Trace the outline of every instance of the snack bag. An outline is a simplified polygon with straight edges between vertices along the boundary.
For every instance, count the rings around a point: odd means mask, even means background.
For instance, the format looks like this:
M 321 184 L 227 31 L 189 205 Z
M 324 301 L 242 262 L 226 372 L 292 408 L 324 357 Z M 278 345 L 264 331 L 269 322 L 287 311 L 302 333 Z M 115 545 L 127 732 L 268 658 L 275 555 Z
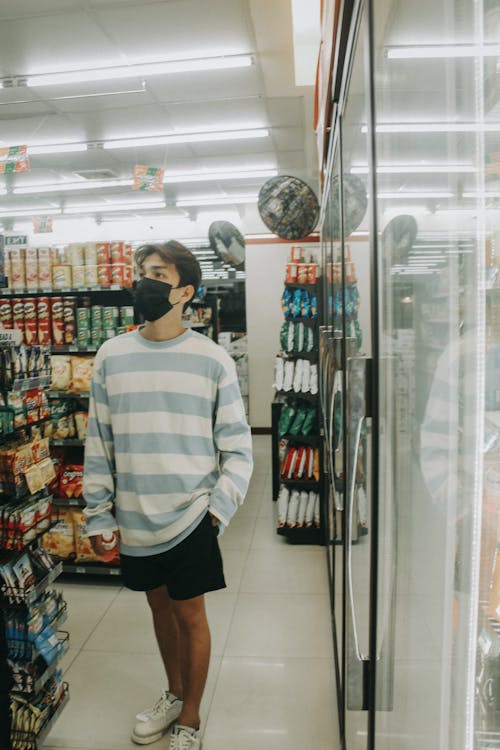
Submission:
M 120 560 L 119 549 L 119 543 L 117 535 L 113 532 L 103 533 L 102 537 L 106 551 L 101 555 L 97 555 L 92 546 L 88 533 L 85 515 L 83 512 L 78 510 L 73 514 L 74 523 L 75 541 L 77 562 L 101 562 L 113 565 L 119 565 Z
M 64 498 L 79 498 L 82 496 L 83 486 L 83 465 L 74 464 L 63 466 L 63 468 L 60 479 L 60 496 Z
M 88 428 L 88 412 L 79 411 L 74 414 L 74 419 L 76 427 L 76 431 L 78 436 L 78 439 L 82 441 L 86 440 Z
M 52 514 L 53 520 L 59 519 L 57 524 L 42 537 L 43 548 L 54 558 L 63 560 L 75 557 L 75 549 L 73 523 L 72 513 L 71 509 L 66 509 L 62 508 Z
M 72 373 L 71 390 L 78 392 L 88 392 L 90 390 L 94 361 L 94 357 L 79 357 L 75 356 L 71 357 Z
M 71 379 L 72 375 L 71 370 L 71 359 L 69 356 L 61 355 L 56 355 L 51 358 L 52 379 L 51 382 L 51 389 L 64 391 L 69 390 L 71 384 Z

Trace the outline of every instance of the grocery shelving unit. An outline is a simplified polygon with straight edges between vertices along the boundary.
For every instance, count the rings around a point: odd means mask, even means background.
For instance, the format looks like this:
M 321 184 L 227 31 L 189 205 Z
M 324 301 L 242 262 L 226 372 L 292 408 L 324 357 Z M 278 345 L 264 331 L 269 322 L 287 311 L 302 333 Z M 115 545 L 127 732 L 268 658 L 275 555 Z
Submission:
M 11 707 L 16 703 L 16 696 L 21 696 L 23 703 L 37 700 L 58 668 L 69 646 L 69 634 L 59 629 L 67 617 L 67 604 L 60 598 L 58 608 L 48 623 L 44 623 L 43 629 L 49 626 L 56 632 L 59 643 L 56 654 L 49 662 L 37 650 L 34 643 L 25 641 L 26 635 L 18 635 L 6 630 L 9 613 L 15 612 L 17 617 L 27 623 L 30 610 L 44 594 L 62 572 L 62 564 L 55 564 L 41 579 L 27 589 L 13 588 L 4 583 L 0 591 L 0 750 L 11 750 L 12 746 L 36 750 L 40 748 L 48 732 L 68 701 L 69 694 L 68 685 L 63 683 L 56 703 L 48 707 L 45 715 L 38 726 L 28 732 L 20 731 L 11 714 Z M 47 520 L 37 521 L 29 528 L 2 530 L 0 537 L 0 560 L 3 564 L 14 563 L 25 554 L 39 548 L 44 533 L 56 523 Z M 32 493 L 27 490 L 21 493 L 7 491 L 4 486 L 0 499 L 16 506 L 30 499 L 35 503 L 39 499 L 46 500 L 50 511 L 51 499 L 47 489 Z M 47 388 L 50 379 L 39 377 L 13 382 L 8 390 L 19 393 L 32 388 Z M 17 427 L 12 431 L 1 436 L 0 443 L 5 444 L 14 437 L 31 434 L 31 428 L 36 427 L 48 420 L 44 419 Z M 3 332 L 1 346 L 15 345 L 19 339 L 15 332 Z M 13 679 L 13 664 L 22 668 L 22 674 L 30 680 L 25 682 Z M 2 385 L 3 400 L 7 403 L 7 387 L 5 381 Z
M 285 537 L 290 544 L 325 544 L 325 522 L 322 498 L 322 457 L 321 444 L 322 440 L 319 416 L 319 393 L 297 392 L 292 388 L 288 390 L 278 390 L 271 406 L 272 462 L 272 475 L 273 501 L 277 501 L 281 485 L 291 490 L 314 492 L 320 495 L 320 526 L 290 527 L 286 525 L 277 529 L 278 534 Z M 281 475 L 280 466 L 279 445 L 281 440 L 287 440 L 287 447 L 306 446 L 319 450 L 320 468 L 319 479 L 286 479 Z M 312 432 L 305 435 L 279 434 L 279 425 L 282 408 L 293 401 L 312 405 L 316 411 L 315 426 Z M 281 352 L 280 356 L 286 361 L 308 360 L 312 364 L 318 364 L 317 338 L 314 350 L 303 352 Z M 318 306 L 320 302 L 320 283 L 285 282 L 285 289 L 305 291 L 316 298 Z M 285 317 L 284 321 L 297 325 L 301 323 L 317 332 L 320 318 L 319 308 L 314 317 L 298 316 L 294 318 Z

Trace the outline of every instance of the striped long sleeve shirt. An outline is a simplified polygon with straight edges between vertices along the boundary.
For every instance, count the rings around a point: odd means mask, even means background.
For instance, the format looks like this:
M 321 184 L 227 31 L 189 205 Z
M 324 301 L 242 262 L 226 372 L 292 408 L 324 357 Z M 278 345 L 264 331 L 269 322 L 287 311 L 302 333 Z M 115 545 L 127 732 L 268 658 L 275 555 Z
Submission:
M 137 330 L 105 342 L 97 352 L 91 389 L 88 432 L 85 451 L 84 494 L 89 535 L 120 529 L 122 553 L 135 556 L 158 554 L 176 545 L 194 529 L 208 509 L 224 528 L 244 499 L 252 471 L 251 435 L 246 419 L 233 361 L 225 351 L 207 337 L 189 330 L 174 339 L 162 342 L 148 341 Z

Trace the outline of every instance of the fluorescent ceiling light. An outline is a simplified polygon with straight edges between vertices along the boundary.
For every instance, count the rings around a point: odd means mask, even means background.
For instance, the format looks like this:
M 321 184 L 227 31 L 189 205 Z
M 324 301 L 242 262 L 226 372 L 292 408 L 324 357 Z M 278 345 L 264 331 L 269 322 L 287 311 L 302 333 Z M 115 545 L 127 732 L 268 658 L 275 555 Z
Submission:
M 377 169 L 377 174 L 404 174 L 408 173 L 415 174 L 467 173 L 474 173 L 477 171 L 474 165 L 468 164 L 436 164 L 434 165 L 430 164 L 426 165 L 418 164 L 395 164 L 393 165 L 380 165 Z M 369 169 L 367 165 L 356 165 L 351 168 L 351 174 L 369 174 Z
M 61 214 L 61 209 L 57 208 L 46 208 L 34 207 L 31 209 L 6 209 L 0 211 L 0 217 L 30 216 L 35 216 L 56 215 Z
M 7 189 L 3 187 L 0 187 L 0 195 L 6 195 L 7 193 Z
M 236 196 L 214 196 L 212 197 L 208 196 L 197 198 L 196 197 L 176 200 L 176 206 L 180 207 L 197 206 L 223 205 L 240 204 L 257 202 L 257 194 L 250 194 L 252 195 Z
M 164 179 L 164 184 L 170 184 L 239 179 L 262 179 L 275 176 L 279 173 L 277 169 L 230 171 L 224 171 L 213 170 L 208 172 L 176 173 L 167 172 Z M 48 183 L 42 183 L 13 188 L 12 193 L 17 194 L 35 194 L 39 193 L 90 190 L 105 188 L 133 186 L 133 179 L 121 179 L 95 180 L 83 180 L 72 182 Z
M 406 192 L 379 192 L 377 198 L 396 200 L 401 199 L 406 200 L 417 199 L 438 198 L 446 199 L 454 197 L 454 193 L 450 192 L 436 191 L 423 191 L 419 192 L 411 191 Z
M 79 152 L 87 151 L 87 143 L 75 142 L 73 143 L 51 144 L 28 146 L 28 155 L 30 156 L 34 155 Z
M 63 72 L 46 73 L 18 78 L 28 87 L 46 86 L 129 78 L 180 73 L 187 72 L 217 70 L 250 67 L 253 63 L 252 57 L 248 55 L 230 55 L 224 56 L 183 60 L 175 60 L 156 62 L 151 62 Z
M 105 150 L 133 147 L 176 144 L 237 140 L 260 138 L 264 138 L 269 136 L 269 130 L 265 128 L 257 128 L 248 130 L 233 130 L 214 132 L 184 133 L 164 135 L 140 137 L 105 141 L 102 145 Z
M 495 57 L 500 55 L 500 45 L 465 45 L 420 45 L 393 47 L 387 50 L 387 59 L 415 59 L 456 58 L 471 58 L 487 56 Z
M 461 133 L 472 132 L 470 133 L 485 132 L 500 132 L 500 123 L 481 123 L 471 122 L 467 123 L 445 122 L 438 122 L 434 123 L 428 122 L 417 123 L 411 122 L 403 123 L 386 123 L 377 125 L 376 130 L 377 133 Z M 365 124 L 361 129 L 363 133 L 367 133 L 368 129 Z
M 63 213 L 68 214 L 93 213 L 112 212 L 116 212 L 136 210 L 141 210 L 145 211 L 153 209 L 165 209 L 166 207 L 164 201 L 152 201 L 148 202 L 124 203 L 112 204 L 90 205 L 66 206 Z
M 483 192 L 464 192 L 463 195 L 464 198 L 471 198 L 475 199 L 484 198 L 488 199 L 493 198 L 497 199 L 500 198 L 500 192 L 495 192 L 485 191 Z
M 31 194 L 51 192 L 60 192 L 73 191 L 114 187 L 121 186 L 130 186 L 134 184 L 132 179 L 112 179 L 108 180 L 90 180 L 71 182 L 51 183 L 25 186 L 13 189 L 13 194 Z
M 240 179 L 246 179 L 269 178 L 278 175 L 278 169 L 271 169 L 232 171 L 217 171 L 189 173 L 170 173 L 166 172 L 164 180 L 164 184 L 175 183 L 182 183 L 199 182 L 223 180 Z

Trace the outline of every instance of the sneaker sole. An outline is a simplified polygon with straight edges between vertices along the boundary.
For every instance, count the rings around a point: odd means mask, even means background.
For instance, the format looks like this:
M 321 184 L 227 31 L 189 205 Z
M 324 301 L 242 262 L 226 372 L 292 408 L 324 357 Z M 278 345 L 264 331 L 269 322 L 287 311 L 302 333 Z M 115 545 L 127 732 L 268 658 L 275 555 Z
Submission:
M 131 736 L 132 741 L 137 744 L 144 745 L 151 744 L 159 740 L 170 730 L 170 726 L 164 730 L 153 735 L 142 737 L 137 735 L 133 733 Z

